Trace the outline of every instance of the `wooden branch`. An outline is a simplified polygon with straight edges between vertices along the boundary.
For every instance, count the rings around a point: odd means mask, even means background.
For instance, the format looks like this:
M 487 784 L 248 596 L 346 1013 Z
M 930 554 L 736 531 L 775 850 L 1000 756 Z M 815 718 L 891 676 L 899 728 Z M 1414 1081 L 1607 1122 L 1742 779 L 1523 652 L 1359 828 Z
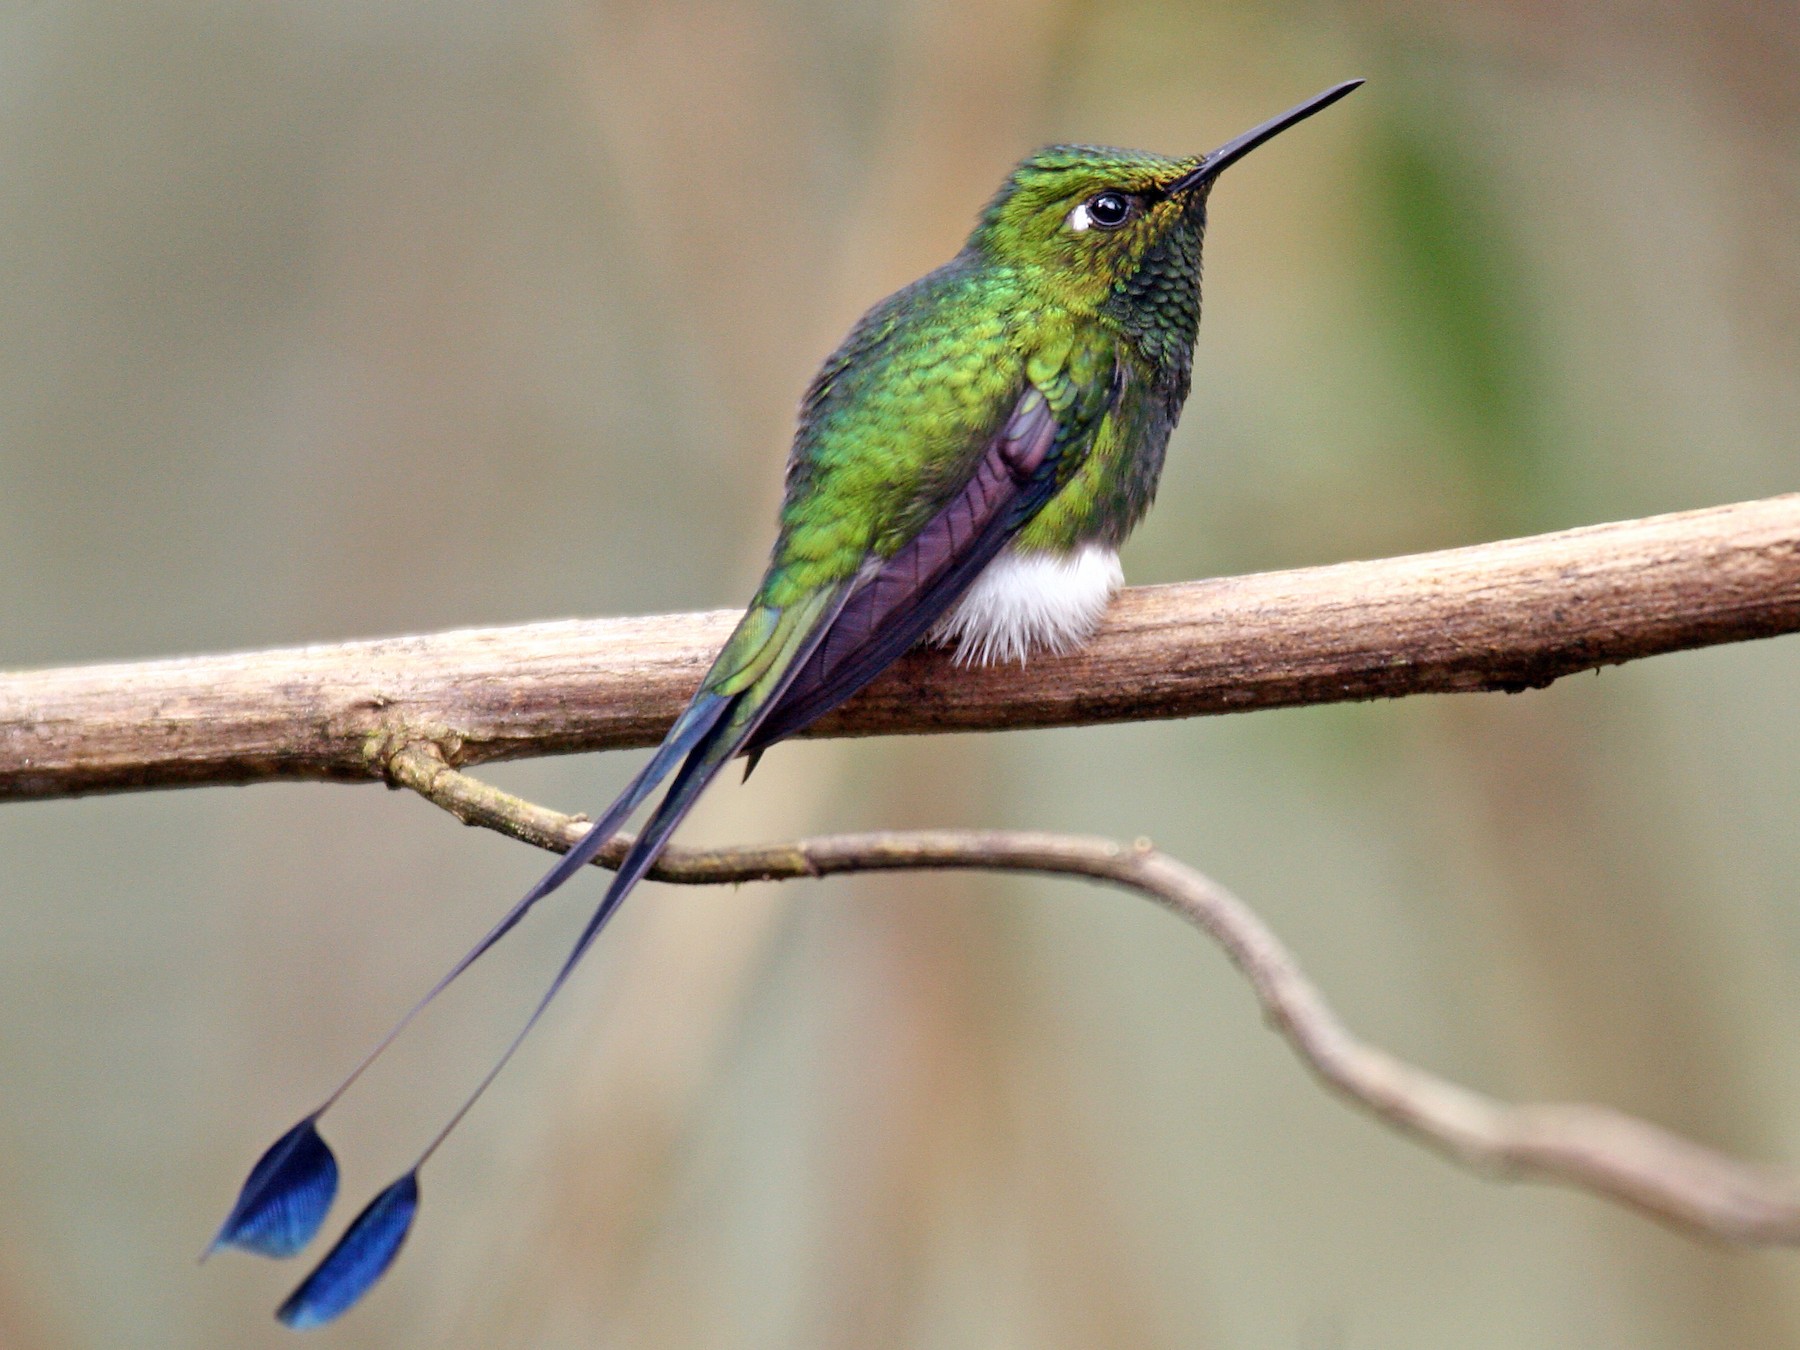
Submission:
M 985 831 L 910 831 L 831 836 L 771 845 L 718 849 L 667 849 L 650 876 L 686 884 L 719 884 L 881 870 L 968 869 L 1082 876 L 1146 894 L 1214 940 L 1248 981 L 1272 1026 L 1317 1076 L 1351 1102 L 1465 1165 L 1487 1173 L 1554 1181 L 1625 1203 L 1683 1229 L 1743 1244 L 1800 1244 L 1800 1186 L 1783 1174 L 1711 1150 L 1631 1115 L 1590 1103 L 1510 1105 L 1452 1083 L 1360 1040 L 1346 1028 L 1277 937 L 1249 908 L 1219 884 L 1141 841 L 1128 847 L 1103 839 L 1040 833 Z M 429 746 L 412 746 L 391 757 L 390 776 L 463 820 L 560 852 L 575 844 L 586 824 L 491 787 L 452 769 Z M 602 853 L 597 865 L 615 868 L 630 840 L 621 835 Z
M 1011 668 L 957 669 L 941 653 L 916 652 L 815 731 L 836 736 L 1092 724 L 1437 692 L 1537 688 L 1569 673 L 1661 653 L 1800 630 L 1800 493 L 1751 502 L 1423 555 L 1130 590 L 1118 599 L 1097 636 L 1082 652 Z M 735 617 L 720 613 L 564 622 L 255 653 L 0 675 L 0 800 L 280 778 L 379 780 L 395 748 L 423 740 L 437 745 L 452 764 L 655 743 L 692 691 Z

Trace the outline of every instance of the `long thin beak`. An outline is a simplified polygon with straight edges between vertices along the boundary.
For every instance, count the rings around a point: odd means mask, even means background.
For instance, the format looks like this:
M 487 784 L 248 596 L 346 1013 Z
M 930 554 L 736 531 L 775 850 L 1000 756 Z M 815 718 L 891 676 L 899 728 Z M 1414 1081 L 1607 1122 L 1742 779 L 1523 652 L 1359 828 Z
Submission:
M 1341 99 L 1365 82 L 1361 79 L 1353 79 L 1336 85 L 1230 141 L 1205 157 L 1201 165 L 1167 188 L 1167 195 L 1174 196 L 1210 182 L 1226 168 L 1268 140 Z

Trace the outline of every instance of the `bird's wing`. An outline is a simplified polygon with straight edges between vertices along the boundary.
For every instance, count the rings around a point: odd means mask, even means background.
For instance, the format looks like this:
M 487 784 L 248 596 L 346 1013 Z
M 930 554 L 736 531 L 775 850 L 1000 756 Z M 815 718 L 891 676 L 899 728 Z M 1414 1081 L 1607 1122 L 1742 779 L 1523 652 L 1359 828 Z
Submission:
M 1084 440 L 1082 424 L 1060 420 L 1044 392 L 1029 383 L 1004 424 L 989 442 L 966 483 L 898 550 L 869 569 L 787 687 L 746 739 L 745 750 L 752 754 L 798 731 L 853 695 L 919 640 L 1015 534 L 1039 510 L 1066 477 L 1070 445 Z

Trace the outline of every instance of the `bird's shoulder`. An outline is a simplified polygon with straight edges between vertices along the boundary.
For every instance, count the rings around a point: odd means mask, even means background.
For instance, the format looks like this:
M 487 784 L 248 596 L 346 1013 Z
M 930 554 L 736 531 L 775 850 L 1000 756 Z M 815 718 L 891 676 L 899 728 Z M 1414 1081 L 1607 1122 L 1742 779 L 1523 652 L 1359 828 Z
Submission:
M 841 417 L 878 415 L 895 401 L 947 405 L 962 401 L 988 383 L 1009 388 L 1016 384 L 1021 363 L 1013 337 L 1020 287 L 1012 269 L 994 266 L 965 253 L 876 303 L 853 327 L 836 350 L 825 360 L 802 399 L 799 442 Z
M 1092 392 L 1110 385 L 1120 336 L 1097 315 L 1076 311 L 1034 284 L 1028 273 L 966 252 L 880 302 L 864 315 L 820 369 L 803 397 L 792 465 L 800 474 L 841 461 L 894 458 L 926 465 L 973 456 L 1004 423 L 1029 384 L 1044 392 L 1059 415 L 1081 416 Z

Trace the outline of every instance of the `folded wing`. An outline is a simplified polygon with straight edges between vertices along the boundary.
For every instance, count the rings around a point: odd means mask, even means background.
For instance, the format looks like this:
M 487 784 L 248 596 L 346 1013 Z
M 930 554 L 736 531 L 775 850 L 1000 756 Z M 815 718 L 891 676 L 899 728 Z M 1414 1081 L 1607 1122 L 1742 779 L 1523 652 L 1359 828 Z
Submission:
M 1058 468 L 1072 441 L 1043 394 L 1029 384 L 1000 430 L 992 437 L 968 481 L 911 539 L 889 557 L 871 565 L 820 641 L 746 739 L 745 752 L 753 754 L 800 730 L 853 695 L 917 642 L 1052 494 L 1059 479 Z

